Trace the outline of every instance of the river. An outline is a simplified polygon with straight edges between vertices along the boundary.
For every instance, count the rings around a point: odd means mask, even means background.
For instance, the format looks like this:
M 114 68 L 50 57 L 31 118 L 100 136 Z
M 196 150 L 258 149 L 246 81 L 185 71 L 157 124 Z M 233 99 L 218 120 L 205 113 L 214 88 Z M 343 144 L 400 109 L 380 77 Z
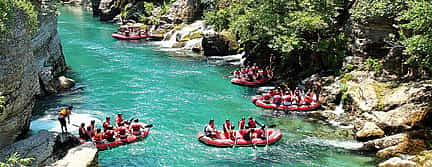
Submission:
M 43 99 L 38 102 L 31 126 L 32 132 L 44 129 L 59 131 L 59 125 L 55 118 L 58 107 L 70 104 L 74 105 L 73 115 L 70 116 L 73 125 L 96 118 L 100 122 L 107 116 L 113 117 L 120 112 L 127 118 L 138 118 L 142 121 L 154 124 L 149 136 L 145 140 L 99 153 L 99 161 L 102 166 L 245 166 L 344 166 L 354 167 L 375 166 L 371 155 L 348 150 L 360 143 L 338 136 L 335 128 L 322 124 L 304 120 L 301 116 L 292 115 L 279 118 L 272 116 L 269 111 L 259 109 L 250 102 L 250 97 L 255 94 L 253 89 L 230 84 L 229 80 L 222 77 L 235 67 L 209 65 L 203 58 L 178 56 L 175 52 L 160 51 L 157 46 L 144 42 L 133 42 L 121 41 L 111 38 L 111 33 L 116 29 L 115 25 L 100 22 L 88 12 L 75 7 L 61 7 L 59 19 L 59 30 L 67 63 L 73 68 L 67 75 L 77 81 L 77 86 L 82 89 Z M 221 128 L 224 120 L 228 118 L 236 122 L 243 116 L 254 116 L 260 123 L 275 124 L 282 129 L 284 136 L 279 142 L 267 148 L 215 148 L 204 145 L 197 141 L 196 135 L 211 118 L 215 118 L 217 127 Z M 76 127 L 69 126 L 70 130 L 77 134 Z

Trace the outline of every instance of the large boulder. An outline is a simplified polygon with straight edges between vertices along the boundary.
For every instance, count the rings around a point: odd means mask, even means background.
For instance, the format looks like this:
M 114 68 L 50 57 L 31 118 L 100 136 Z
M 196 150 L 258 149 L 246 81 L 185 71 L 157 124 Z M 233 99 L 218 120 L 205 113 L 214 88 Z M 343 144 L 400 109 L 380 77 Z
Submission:
M 402 159 L 398 157 L 394 157 L 390 159 L 389 159 L 386 161 L 379 164 L 378 167 L 417 167 L 416 163 L 412 161 L 408 160 L 402 160 Z
M 128 2 L 126 1 L 107 0 L 101 0 L 97 2 L 91 2 L 95 4 L 99 4 L 99 5 L 97 10 L 93 10 L 94 14 L 97 13 L 97 15 L 101 21 L 110 21 L 114 18 L 119 14 L 121 13 L 122 7 L 123 7 L 127 4 L 121 4 L 121 2 Z M 96 0 L 92 0 L 94 1 Z
M 63 90 L 65 90 L 73 88 L 75 85 L 75 81 L 72 79 L 68 78 L 64 76 L 60 76 L 58 79 L 58 85 L 59 83 L 58 87 Z
M 0 150 L 0 161 L 2 161 L 8 156 L 16 152 L 22 157 L 29 158 L 35 158 L 32 162 L 31 166 L 42 166 L 50 164 L 61 158 L 66 154 L 67 150 L 79 144 L 79 139 L 71 135 L 67 134 L 61 134 L 50 132 L 46 130 L 42 130 L 26 139 L 19 141 Z
M 88 142 L 73 148 L 68 151 L 65 157 L 50 165 L 50 166 L 61 167 L 97 167 L 98 161 L 98 151 L 95 145 L 95 144 Z
M 404 133 L 400 133 L 395 135 L 387 136 L 383 138 L 371 140 L 364 143 L 362 149 L 360 150 L 375 151 L 389 147 L 396 145 L 400 143 L 406 138 L 408 137 L 408 134 Z
M 375 111 L 367 113 L 363 113 L 362 116 L 364 120 L 370 121 L 375 123 L 388 134 L 414 129 L 418 127 L 423 127 L 427 124 L 429 124 L 430 113 L 426 106 L 421 107 L 414 104 L 407 104 L 387 112 Z
M 366 122 L 361 130 L 356 133 L 356 139 L 360 141 L 365 141 L 373 139 L 380 138 L 384 136 L 384 131 L 378 127 L 375 123 L 370 122 Z
M 176 24 L 184 22 L 185 23 L 190 23 L 198 19 L 202 16 L 202 8 L 201 1 L 199 0 L 176 0 L 176 1 L 172 3 L 170 8 L 166 14 L 160 17 L 162 18 L 160 19 L 168 23 L 176 23 Z
M 202 41 L 202 45 L 205 57 L 206 56 L 223 56 L 232 55 L 237 53 L 239 47 L 235 39 L 226 33 L 209 33 L 204 35 L 204 37 Z
M 378 158 L 382 159 L 386 159 L 397 156 L 406 155 L 406 154 L 410 155 L 414 155 L 428 149 L 430 144 L 429 140 L 430 136 L 427 131 L 412 131 L 410 132 L 402 133 L 394 135 L 388 136 L 378 139 L 368 141 L 363 144 L 362 150 L 374 151 L 378 151 L 376 154 Z
M 423 151 L 416 155 L 416 157 L 412 159 L 413 161 L 417 162 L 419 167 L 431 167 L 432 165 L 432 150 L 425 150 L 427 151 Z

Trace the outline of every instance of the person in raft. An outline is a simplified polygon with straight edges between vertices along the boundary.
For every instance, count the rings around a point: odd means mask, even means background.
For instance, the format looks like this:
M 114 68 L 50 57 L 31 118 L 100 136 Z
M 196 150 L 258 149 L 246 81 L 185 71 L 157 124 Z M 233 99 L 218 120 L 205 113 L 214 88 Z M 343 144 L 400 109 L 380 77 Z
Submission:
M 110 118 L 111 117 L 107 116 L 105 122 L 103 122 L 103 128 L 105 133 L 107 131 L 109 126 L 111 125 L 110 122 Z
M 122 113 L 118 113 L 118 114 L 115 120 L 115 125 L 118 127 L 120 127 L 120 123 L 123 123 L 124 119 L 123 121 Z
M 103 142 L 102 137 L 103 139 L 103 131 L 102 133 L 100 128 L 97 128 L 95 134 L 93 138 L 96 144 L 102 143 Z
M 141 122 L 140 124 L 138 119 L 134 119 L 134 120 L 133 124 L 132 122 L 129 128 L 130 132 L 134 135 L 138 136 L 141 135 L 141 128 L 143 129 L 145 128 L 145 124 L 144 127 L 142 123 Z
M 85 128 L 85 123 L 81 123 L 81 124 L 78 130 L 79 130 L 79 135 L 80 139 L 87 141 L 90 141 L 91 139 L 90 135 L 89 134 Z
M 232 126 L 230 121 L 227 119 L 225 123 L 223 125 L 224 135 L 225 133 L 226 138 L 230 139 L 234 136 L 232 134 L 233 132 L 234 126 Z
M 125 127 L 123 122 L 119 123 L 119 128 L 117 129 L 118 131 L 117 137 L 121 139 L 126 139 L 128 136 L 128 132 L 127 134 L 128 129 Z
M 94 137 L 95 133 L 95 120 L 91 120 L 89 127 L 90 127 L 90 131 L 91 137 Z
M 245 117 L 242 117 L 242 119 L 238 121 L 239 130 L 243 130 L 246 129 L 245 124 Z
M 58 114 L 58 119 L 60 123 L 61 127 L 62 133 L 66 132 L 67 133 L 66 117 L 68 120 L 69 125 L 70 123 L 70 119 L 69 115 L 70 115 L 73 108 L 73 107 L 74 106 L 70 105 L 66 108 L 61 108 Z M 65 130 L 65 131 L 63 130 L 64 128 Z
M 214 120 L 212 120 L 214 119 L 210 120 L 208 124 L 204 127 L 204 133 L 207 137 L 216 138 L 216 129 L 214 124 Z
M 109 142 L 114 142 L 115 140 L 114 135 L 115 137 L 115 131 L 113 130 L 113 126 L 111 125 L 110 124 L 107 128 L 106 132 L 103 134 L 103 139 L 105 139 Z
M 249 117 L 248 120 L 248 126 L 245 128 L 249 129 L 252 128 L 256 128 L 257 126 L 255 125 L 260 125 L 261 127 L 261 124 L 256 121 L 256 120 L 251 117 Z

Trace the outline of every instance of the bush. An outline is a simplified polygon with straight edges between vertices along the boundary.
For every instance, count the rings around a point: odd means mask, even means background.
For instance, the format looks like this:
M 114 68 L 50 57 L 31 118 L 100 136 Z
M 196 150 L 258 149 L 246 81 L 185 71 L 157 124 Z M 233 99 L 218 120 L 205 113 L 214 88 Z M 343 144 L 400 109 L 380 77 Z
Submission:
M 270 4 L 268 1 L 256 0 L 224 0 L 222 5 L 215 10 L 206 13 L 204 19 L 207 24 L 213 25 L 217 31 L 227 30 L 233 34 L 240 43 L 240 46 L 252 54 L 258 59 L 266 60 L 272 55 L 277 55 L 282 62 L 281 66 L 291 65 L 303 66 L 303 62 L 308 60 L 312 57 L 320 62 L 313 65 L 318 69 L 330 67 L 339 67 L 341 64 L 341 56 L 345 56 L 347 48 L 346 38 L 334 24 L 339 11 L 343 5 L 343 0 L 337 0 L 318 1 L 304 0 L 273 0 Z M 311 68 L 305 66 L 306 70 Z M 326 61 L 331 63 L 322 63 Z
M 405 53 L 409 55 L 405 62 L 411 66 L 418 74 L 422 72 L 426 72 L 432 74 L 432 17 L 424 17 L 432 15 L 432 2 L 428 1 L 409 1 L 409 9 L 404 11 L 400 17 L 401 21 L 406 22 L 400 26 L 402 27 L 400 34 L 402 39 L 401 43 L 406 47 Z
M 367 60 L 366 58 L 365 66 L 366 70 L 370 71 L 374 71 L 378 73 L 381 73 L 383 69 L 383 64 L 379 59 L 369 58 Z
M 19 154 L 16 152 L 9 155 L 9 157 L 4 161 L 6 162 L 0 162 L 0 167 L 13 167 L 22 166 L 26 166 L 30 165 L 30 163 L 35 159 L 33 158 L 21 158 Z
M 27 0 L 1 0 L 0 3 L 0 33 L 3 34 L 7 33 L 12 27 L 10 27 L 11 22 L 17 19 L 23 19 L 27 22 L 25 22 L 25 26 L 28 32 L 33 35 L 37 30 L 38 26 L 37 13 L 35 10 L 34 6 Z M 16 18 L 16 13 L 19 11 L 23 13 L 25 18 Z

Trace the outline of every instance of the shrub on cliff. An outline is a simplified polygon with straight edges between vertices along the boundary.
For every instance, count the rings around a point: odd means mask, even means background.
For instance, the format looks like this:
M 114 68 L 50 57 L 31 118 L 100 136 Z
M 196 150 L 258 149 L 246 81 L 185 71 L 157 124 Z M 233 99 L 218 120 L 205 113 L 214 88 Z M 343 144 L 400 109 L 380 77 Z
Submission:
M 404 48 L 404 55 L 401 57 L 404 64 L 408 66 L 408 72 L 411 76 L 418 77 L 423 77 L 432 75 L 432 17 L 428 17 L 432 15 L 432 1 L 416 0 L 363 0 L 351 11 L 354 19 L 359 22 L 366 22 L 370 19 L 378 17 L 384 18 L 389 24 L 393 25 L 396 35 L 390 35 L 388 43 L 392 46 L 400 46 Z
M 33 158 L 21 158 L 19 154 L 15 152 L 8 156 L 5 162 L 0 162 L 0 167 L 21 167 L 30 165 L 30 163 L 35 159 Z
M 7 33 L 9 31 L 15 27 L 13 27 L 8 26 L 10 25 L 12 21 L 19 19 L 24 19 L 26 24 L 25 23 L 25 27 L 30 34 L 34 34 L 37 30 L 38 25 L 37 14 L 34 7 L 32 3 L 31 3 L 27 0 L 1 0 L 0 3 L 0 33 L 3 34 Z M 17 18 L 17 13 L 20 12 L 24 14 L 24 18 Z

